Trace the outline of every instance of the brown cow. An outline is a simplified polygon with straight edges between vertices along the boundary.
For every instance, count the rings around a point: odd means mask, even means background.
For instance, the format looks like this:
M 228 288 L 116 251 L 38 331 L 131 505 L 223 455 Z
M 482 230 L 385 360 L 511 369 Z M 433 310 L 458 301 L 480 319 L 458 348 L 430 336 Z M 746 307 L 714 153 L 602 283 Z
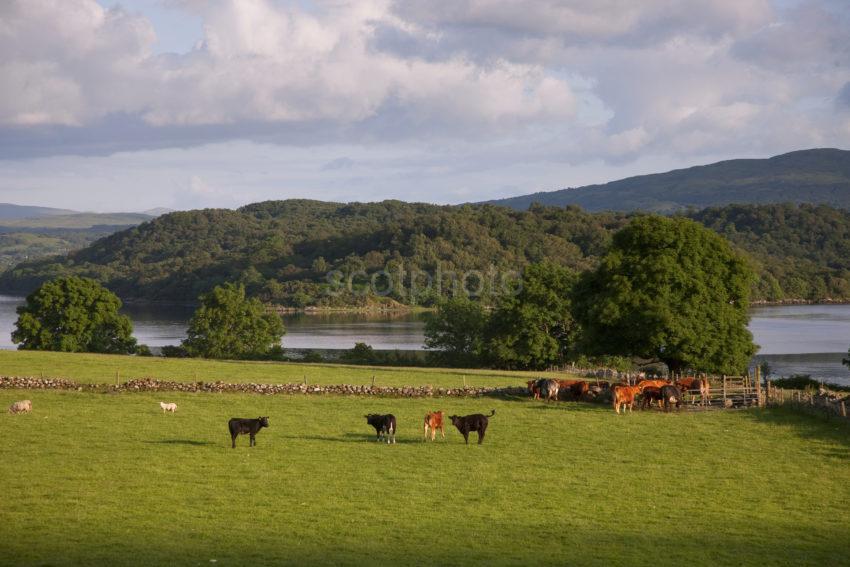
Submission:
M 710 384 L 707 378 L 685 377 L 675 382 L 675 386 L 684 394 L 691 393 L 691 405 L 695 404 L 696 395 L 695 391 L 698 391 L 700 396 L 700 405 L 705 405 L 709 402 L 710 396 Z
M 535 400 L 540 399 L 540 391 L 538 385 L 538 380 L 528 380 L 527 384 L 529 392 Z
M 579 400 L 589 391 L 589 384 L 585 381 L 581 380 L 576 382 L 570 386 L 570 391 L 574 399 Z
M 436 436 L 436 430 L 439 429 L 443 439 L 445 439 L 443 420 L 443 411 L 434 411 L 426 413 L 424 420 L 424 434 L 423 441 L 427 440 L 429 428 L 431 432 L 431 440 L 434 441 Z
M 666 385 L 672 384 L 668 380 L 655 379 L 653 380 L 645 379 L 639 381 L 636 385 L 641 391 L 647 387 L 654 387 L 659 389 Z
M 638 387 L 622 384 L 617 384 L 612 387 L 613 402 L 616 413 L 620 414 L 620 407 L 622 407 L 624 412 L 628 406 L 630 413 L 633 409 L 635 397 L 639 392 Z

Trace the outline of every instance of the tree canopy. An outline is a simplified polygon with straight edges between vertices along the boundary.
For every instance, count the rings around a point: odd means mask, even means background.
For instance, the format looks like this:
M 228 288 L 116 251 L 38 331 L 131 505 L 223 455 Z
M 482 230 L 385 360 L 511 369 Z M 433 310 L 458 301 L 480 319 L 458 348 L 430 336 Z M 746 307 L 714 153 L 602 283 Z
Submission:
M 480 364 L 482 360 L 485 332 L 488 319 L 488 315 L 480 302 L 475 302 L 464 296 L 460 296 L 442 301 L 436 313 L 430 314 L 426 320 L 425 333 L 425 347 L 431 351 L 431 358 L 442 364 L 457 366 L 471 366 Z
M 280 316 L 269 312 L 264 304 L 257 299 L 246 297 L 245 286 L 238 284 L 226 283 L 201 296 L 200 305 L 190 320 L 187 337 L 182 344 L 189 356 L 209 358 L 234 359 L 266 358 L 281 351 L 280 341 L 285 331 Z
M 614 236 L 612 246 L 597 268 L 584 274 L 576 288 L 574 312 L 582 327 L 582 347 L 586 353 L 623 355 L 664 362 L 674 373 L 689 368 L 721 373 L 737 373 L 744 370 L 756 349 L 747 327 L 750 288 L 755 275 L 747 263 L 723 238 L 688 219 L 644 216 L 633 220 Z
M 23 350 L 43 350 L 71 352 L 118 353 L 131 353 L 135 351 L 136 341 L 132 336 L 132 326 L 129 318 L 119 313 L 122 303 L 117 296 L 92 279 L 76 277 L 64 277 L 46 282 L 26 298 L 26 303 L 17 309 L 18 317 L 12 339 Z
M 570 297 L 577 275 L 567 268 L 549 263 L 530 264 L 524 271 L 521 288 L 518 293 L 505 296 L 492 316 L 489 325 L 488 353 L 500 367 L 530 369 L 539 369 L 562 361 L 575 335 L 576 327 L 571 311 Z

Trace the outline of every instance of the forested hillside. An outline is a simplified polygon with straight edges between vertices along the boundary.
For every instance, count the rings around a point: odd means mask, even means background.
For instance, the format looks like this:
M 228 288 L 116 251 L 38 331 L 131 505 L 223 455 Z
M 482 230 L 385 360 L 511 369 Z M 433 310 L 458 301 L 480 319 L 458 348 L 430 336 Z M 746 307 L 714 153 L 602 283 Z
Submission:
M 850 208 L 850 151 L 826 148 L 796 151 L 766 159 L 737 159 L 656 174 L 636 176 L 603 184 L 537 193 L 487 202 L 525 211 L 532 203 L 557 206 L 578 205 L 590 211 L 612 210 L 619 211 L 641 210 L 668 213 L 694 208 L 728 205 L 734 203 L 765 204 L 788 202 L 797 203 L 826 204 L 841 208 Z
M 24 262 L 0 276 L 0 289 L 5 292 L 26 293 L 51 276 L 74 274 L 96 278 L 123 297 L 157 300 L 191 300 L 223 281 L 242 281 L 252 295 L 289 307 L 362 305 L 391 299 L 402 303 L 429 305 L 452 291 L 452 275 L 468 273 L 467 287 L 480 290 L 487 302 L 503 276 L 521 270 L 527 263 L 548 260 L 579 270 L 591 268 L 610 242 L 611 235 L 630 219 L 626 213 L 588 213 L 578 208 L 534 207 L 527 212 L 486 205 L 451 207 L 390 201 L 366 204 L 342 204 L 302 200 L 256 203 L 235 211 L 215 209 L 172 213 L 114 234 L 67 256 Z M 783 204 L 732 206 L 709 209 L 687 215 L 723 235 L 752 259 L 761 276 L 754 293 L 755 299 L 850 299 L 850 213 L 825 206 Z M 377 293 L 363 292 L 371 280 Z

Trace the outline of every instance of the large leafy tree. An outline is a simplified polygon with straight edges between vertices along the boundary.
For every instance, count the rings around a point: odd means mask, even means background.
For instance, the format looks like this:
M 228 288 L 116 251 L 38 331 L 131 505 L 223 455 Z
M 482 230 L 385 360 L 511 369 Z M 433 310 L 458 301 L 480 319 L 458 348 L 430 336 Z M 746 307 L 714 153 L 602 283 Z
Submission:
M 17 309 L 18 317 L 12 339 L 22 350 L 44 350 L 70 352 L 131 353 L 135 351 L 136 341 L 132 336 L 132 326 L 129 318 L 119 313 L 122 303 L 117 296 L 92 279 L 76 277 L 61 277 L 45 283 L 27 297 L 26 303 Z
M 721 373 L 735 373 L 744 371 L 756 349 L 747 327 L 750 288 L 755 277 L 747 262 L 720 236 L 687 219 L 645 216 L 636 218 L 614 236 L 613 243 L 596 270 L 584 274 L 576 288 L 574 312 L 583 329 L 583 349 L 590 354 L 610 354 L 632 356 L 664 362 L 673 373 L 688 368 Z
M 280 316 L 269 312 L 260 300 L 246 297 L 244 284 L 226 283 L 201 296 L 201 304 L 190 320 L 187 336 L 182 345 L 190 356 L 225 359 L 264 358 L 280 351 L 280 342 L 285 330 Z
M 506 296 L 500 303 L 490 320 L 488 352 L 499 367 L 539 369 L 562 360 L 575 335 L 576 327 L 571 311 L 570 296 L 577 277 L 573 270 L 551 263 L 530 264 L 524 271 L 521 287 L 516 294 Z
M 436 313 L 430 314 L 426 321 L 425 332 L 425 347 L 431 351 L 430 356 L 440 363 L 456 366 L 473 366 L 482 362 L 485 330 L 489 316 L 480 303 L 472 301 L 466 297 L 458 296 L 441 302 Z

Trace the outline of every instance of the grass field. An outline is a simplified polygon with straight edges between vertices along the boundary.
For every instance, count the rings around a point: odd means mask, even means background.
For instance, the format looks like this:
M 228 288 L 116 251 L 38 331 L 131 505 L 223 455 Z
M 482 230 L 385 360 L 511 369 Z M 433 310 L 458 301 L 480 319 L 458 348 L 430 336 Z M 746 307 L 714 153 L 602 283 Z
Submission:
M 399 565 L 564 565 L 850 565 L 850 433 L 848 427 L 779 409 L 671 414 L 646 412 L 617 417 L 609 408 L 587 404 L 481 399 L 381 399 L 221 394 L 114 394 L 0 390 L 0 407 L 25 397 L 34 400 L 32 415 L 0 415 L 0 472 L 4 481 L 0 509 L 0 565 L 213 565 Z M 450 427 L 445 442 L 421 443 L 419 425 L 425 410 L 440 408 L 454 414 L 496 410 L 484 445 L 463 445 L 461 436 Z M 227 418 L 270 415 L 270 428 L 260 432 L 255 449 L 240 437 L 236 451 L 229 448 Z M 394 412 L 399 419 L 398 445 L 375 444 L 362 416 L 368 412 Z M 178 413 L 165 416 L 157 406 L 160 400 L 177 402 Z
M 431 385 L 435 387 L 460 387 L 465 383 L 471 386 L 497 386 L 520 385 L 530 378 L 546 375 L 541 372 L 518 372 L 491 370 L 382 367 L 371 367 L 348 365 L 269 362 L 223 361 L 211 360 L 27 351 L 0 351 L 0 375 L 13 376 L 37 376 L 69 378 L 81 383 L 114 383 L 118 380 L 147 377 L 179 381 L 208 381 L 271 383 L 302 383 L 306 377 L 309 384 L 349 384 L 362 385 L 371 384 L 374 375 L 377 386 Z

